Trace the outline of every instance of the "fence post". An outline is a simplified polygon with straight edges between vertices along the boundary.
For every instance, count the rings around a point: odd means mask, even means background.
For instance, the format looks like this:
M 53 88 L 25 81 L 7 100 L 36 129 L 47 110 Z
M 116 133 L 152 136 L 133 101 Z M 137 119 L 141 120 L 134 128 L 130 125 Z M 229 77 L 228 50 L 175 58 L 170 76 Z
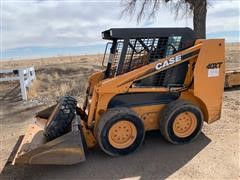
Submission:
M 27 94 L 25 84 L 24 69 L 20 69 L 18 70 L 20 79 L 20 85 L 22 97 L 23 100 L 27 100 Z
M 26 81 L 24 82 L 26 83 L 25 86 L 26 87 L 30 87 L 31 83 L 31 79 L 30 70 L 29 68 L 26 68 L 26 73 L 25 73 L 27 77 Z
M 35 80 L 36 78 L 35 71 L 34 67 L 31 67 L 32 75 L 32 79 Z
M 12 77 L 5 77 L 1 78 L 0 76 L 0 82 L 7 81 L 14 81 L 19 80 L 20 84 L 21 93 L 22 97 L 23 100 L 27 100 L 27 87 L 28 89 L 31 85 L 34 79 L 36 79 L 36 77 L 34 67 L 32 67 L 28 68 L 13 69 L 9 70 L 0 70 L 0 74 L 7 74 L 12 73 L 16 76 Z M 17 73 L 17 77 L 16 75 Z

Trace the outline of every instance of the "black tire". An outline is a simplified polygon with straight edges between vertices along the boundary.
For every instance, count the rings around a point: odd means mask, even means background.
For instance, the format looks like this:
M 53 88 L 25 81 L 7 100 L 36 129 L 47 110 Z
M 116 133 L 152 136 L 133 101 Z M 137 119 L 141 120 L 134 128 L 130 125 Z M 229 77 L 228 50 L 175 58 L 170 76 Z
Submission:
M 66 96 L 61 99 L 60 100 L 53 111 L 49 118 L 45 127 L 45 131 L 44 134 L 48 140 L 51 140 L 56 138 L 70 131 L 71 127 L 71 123 L 73 119 L 75 116 L 75 114 L 77 102 L 73 97 L 69 96 Z
M 179 99 L 168 104 L 166 106 L 162 111 L 160 116 L 160 120 L 159 124 L 161 133 L 165 139 L 169 142 L 173 144 L 185 144 L 191 142 L 197 138 L 201 131 L 203 123 L 203 114 L 199 108 L 190 102 L 183 100 Z M 180 137 L 175 134 L 173 128 L 173 124 L 175 120 L 175 118 L 180 114 L 185 112 L 190 112 L 194 114 L 196 118 L 197 122 L 195 130 L 188 136 L 186 137 Z
M 96 130 L 95 130 L 98 143 L 102 150 L 109 155 L 114 156 L 126 155 L 132 153 L 138 149 L 141 145 L 143 141 L 145 136 L 145 132 L 144 125 L 142 121 L 135 112 L 134 112 L 128 108 L 127 108 L 121 107 L 123 108 L 113 108 L 106 111 L 103 115 L 96 126 Z M 119 149 L 111 145 L 108 138 L 108 134 L 110 129 L 113 125 L 122 120 L 126 120 L 133 124 L 136 129 L 136 137 L 135 139 L 129 147 Z

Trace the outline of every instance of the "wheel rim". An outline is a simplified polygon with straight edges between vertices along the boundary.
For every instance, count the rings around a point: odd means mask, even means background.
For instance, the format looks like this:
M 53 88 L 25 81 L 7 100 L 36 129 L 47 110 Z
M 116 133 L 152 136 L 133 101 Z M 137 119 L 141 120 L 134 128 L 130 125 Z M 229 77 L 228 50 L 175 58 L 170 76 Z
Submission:
M 132 144 L 133 144 L 136 138 L 137 134 L 137 130 L 135 126 L 132 122 L 125 120 L 121 120 L 114 124 L 110 129 L 108 135 L 108 139 L 111 145 L 116 148 L 119 149 L 127 148 L 128 147 Z
M 195 115 L 191 112 L 184 112 L 180 114 L 179 114 L 174 121 L 173 126 L 173 131 L 175 135 L 181 138 L 184 138 L 190 136 L 195 130 L 197 126 L 197 119 Z

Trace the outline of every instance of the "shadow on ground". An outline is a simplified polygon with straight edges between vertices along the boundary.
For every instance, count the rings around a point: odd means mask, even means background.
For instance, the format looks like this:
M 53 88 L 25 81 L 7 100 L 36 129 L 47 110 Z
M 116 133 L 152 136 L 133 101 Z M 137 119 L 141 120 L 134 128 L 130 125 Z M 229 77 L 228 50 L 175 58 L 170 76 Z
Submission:
M 12 85 L 12 87 L 8 88 L 6 92 L 2 92 L 1 90 L 0 97 L 1 102 L 5 101 L 8 102 L 13 102 L 11 103 L 17 102 L 21 100 L 21 96 L 20 85 L 18 82 L 16 85 Z
M 98 148 L 93 149 L 88 151 L 87 156 L 87 161 L 76 165 L 64 166 L 51 166 L 47 165 L 43 166 L 31 165 L 17 165 L 13 166 L 10 162 L 6 164 L 2 172 L 0 177 L 6 179 L 116 179 L 132 177 L 141 177 L 141 179 L 165 179 L 189 162 L 193 158 L 212 141 L 202 133 L 197 140 L 192 143 L 185 145 L 172 145 L 164 141 L 158 131 L 147 133 L 145 141 L 139 151 L 131 155 L 114 158 L 108 156 Z
M 225 92 L 228 92 L 240 90 L 240 86 L 239 85 L 237 86 L 229 87 L 224 89 Z

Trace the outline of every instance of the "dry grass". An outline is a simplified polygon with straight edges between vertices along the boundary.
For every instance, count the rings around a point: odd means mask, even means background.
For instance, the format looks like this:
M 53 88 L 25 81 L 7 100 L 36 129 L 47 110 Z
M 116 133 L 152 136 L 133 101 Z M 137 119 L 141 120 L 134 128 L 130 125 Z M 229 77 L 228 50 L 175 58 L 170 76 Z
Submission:
M 29 92 L 30 99 L 36 99 L 40 101 L 44 101 L 46 103 L 53 102 L 60 97 L 66 95 L 70 95 L 75 97 L 80 101 L 85 94 L 85 90 L 87 81 L 87 77 L 94 72 L 101 69 L 100 63 L 101 61 L 101 56 L 90 56 L 81 58 L 77 61 L 72 59 L 71 63 L 68 58 L 65 62 L 63 58 L 60 64 L 54 63 L 48 60 L 44 61 L 46 65 L 37 65 L 36 71 L 37 83 L 34 83 L 32 87 Z
M 39 58 L 37 59 L 19 60 L 14 60 L 14 59 L 6 61 L 1 61 L 1 68 L 6 69 L 12 69 L 22 67 L 29 67 L 33 66 L 37 69 L 39 68 L 53 66 L 57 66 L 65 64 L 75 64 L 80 62 L 83 63 L 91 63 L 96 62 L 100 64 L 102 60 L 103 56 L 104 55 L 84 55 L 80 56 L 68 56 L 64 57 L 58 56 L 60 57 Z
M 29 99 L 33 99 L 38 97 L 38 89 L 41 87 L 42 81 L 37 79 L 35 80 L 34 80 L 31 86 L 28 90 L 28 97 Z

